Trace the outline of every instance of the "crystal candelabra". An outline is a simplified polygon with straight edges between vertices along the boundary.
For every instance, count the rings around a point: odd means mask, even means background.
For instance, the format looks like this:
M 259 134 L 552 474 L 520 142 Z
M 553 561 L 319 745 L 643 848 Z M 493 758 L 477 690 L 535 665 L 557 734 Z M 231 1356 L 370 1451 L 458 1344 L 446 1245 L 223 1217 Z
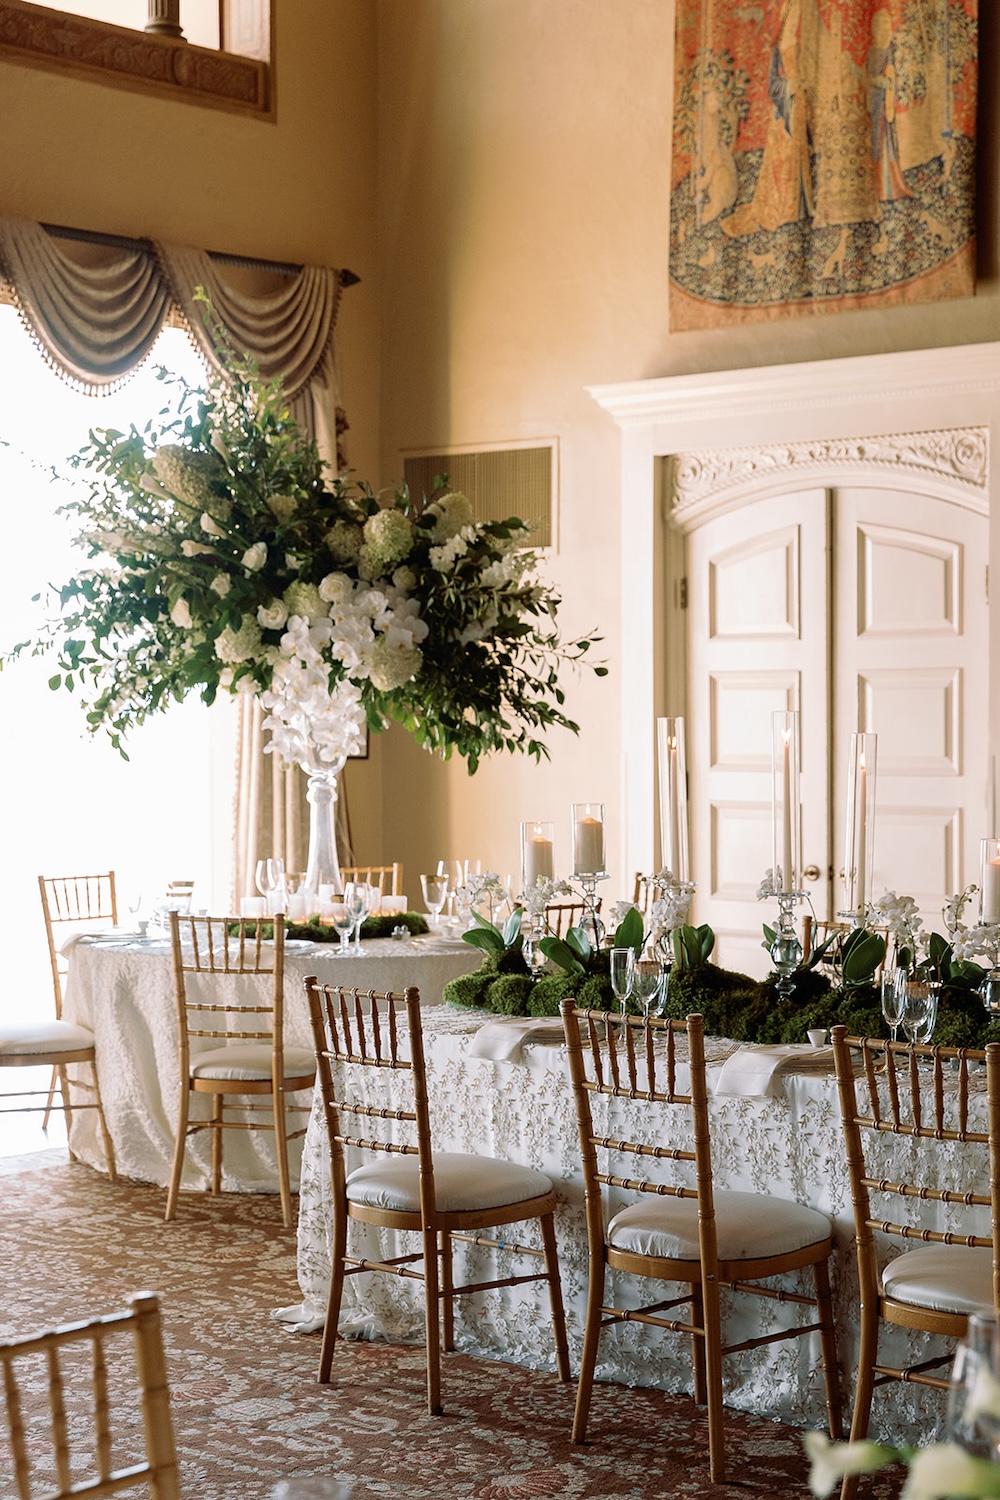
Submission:
M 779 916 L 774 938 L 768 951 L 775 970 L 779 976 L 776 986 L 777 994 L 782 997 L 789 995 L 794 988 L 791 976 L 800 965 L 803 957 L 803 947 L 796 930 L 796 906 L 806 898 L 803 891 L 776 891 L 775 895 L 779 904 Z

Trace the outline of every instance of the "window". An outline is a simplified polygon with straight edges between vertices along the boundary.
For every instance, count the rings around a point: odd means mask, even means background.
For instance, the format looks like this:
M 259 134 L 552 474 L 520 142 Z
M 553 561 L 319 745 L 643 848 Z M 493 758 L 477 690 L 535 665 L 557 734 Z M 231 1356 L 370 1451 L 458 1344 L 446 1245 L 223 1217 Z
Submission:
M 0 1001 L 0 1014 L 46 1014 L 51 1008 L 51 985 L 36 876 L 116 870 L 122 921 L 129 921 L 128 903 L 140 890 L 151 903 L 170 879 L 195 878 L 196 905 L 221 910 L 229 900 L 235 713 L 231 699 L 210 710 L 194 697 L 153 718 L 130 738 L 126 763 L 103 736 L 90 736 L 78 697 L 48 688 L 53 659 L 24 655 L 0 671 L 0 910 L 4 912 L 10 973 Z M 151 361 L 121 390 L 95 399 L 76 392 L 47 368 L 9 306 L 0 306 L 0 488 L 4 498 L 4 545 L 0 550 L 0 653 L 35 634 L 46 610 L 30 598 L 47 584 L 59 585 L 83 565 L 83 555 L 71 545 L 71 522 L 55 513 L 70 492 L 52 478 L 52 469 L 67 473 L 66 457 L 82 446 L 92 426 L 138 427 L 164 405 L 164 389 L 154 372 L 162 363 L 198 382 L 202 374 L 198 359 L 181 329 L 164 329 Z
M 182 39 L 145 31 L 148 4 L 150 13 L 161 11 L 160 0 L 71 0 L 62 8 L 0 0 L 0 58 L 212 107 L 273 118 L 270 66 L 270 0 L 181 0 Z

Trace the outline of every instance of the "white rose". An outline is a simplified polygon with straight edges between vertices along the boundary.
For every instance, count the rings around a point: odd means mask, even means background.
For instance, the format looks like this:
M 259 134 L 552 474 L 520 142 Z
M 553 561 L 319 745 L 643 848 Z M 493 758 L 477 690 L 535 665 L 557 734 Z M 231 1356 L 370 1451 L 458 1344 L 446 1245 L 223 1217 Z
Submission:
M 215 575 L 209 587 L 220 597 L 224 597 L 231 591 L 231 582 L 227 574 L 222 573 Z
M 269 629 L 279 629 L 284 626 L 288 618 L 288 609 L 282 600 L 272 600 L 269 605 L 259 605 L 257 611 L 257 620 L 262 627 Z
M 349 578 L 341 573 L 332 573 L 325 576 L 319 584 L 319 593 L 322 600 L 327 603 L 336 603 L 340 602 L 349 596 L 351 591 L 351 583 Z
M 260 541 L 251 546 L 242 556 L 242 565 L 249 571 L 256 572 L 262 568 L 267 558 L 267 543 Z
M 193 627 L 193 621 L 189 607 L 182 595 L 176 601 L 170 611 L 170 619 L 178 626 L 187 630 Z

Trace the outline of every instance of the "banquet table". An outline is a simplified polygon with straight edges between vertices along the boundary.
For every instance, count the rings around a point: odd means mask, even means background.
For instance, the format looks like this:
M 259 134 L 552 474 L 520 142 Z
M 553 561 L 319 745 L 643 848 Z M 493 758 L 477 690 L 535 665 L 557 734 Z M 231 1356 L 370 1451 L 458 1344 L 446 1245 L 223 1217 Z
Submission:
M 177 1017 L 170 939 L 104 935 L 70 940 L 63 1018 L 93 1030 L 105 1112 L 121 1175 L 166 1186 L 170 1179 L 178 1094 Z M 336 945 L 287 939 L 285 950 L 285 1046 L 313 1047 L 304 979 L 313 973 L 323 982 L 394 991 L 415 984 L 428 1008 L 440 1002 L 445 982 L 478 967 L 482 954 L 464 942 L 429 935 L 404 939 L 364 939 L 362 955 L 342 955 Z M 272 1132 L 230 1131 L 224 1143 L 223 1189 L 227 1191 L 278 1191 Z M 73 1114 L 70 1140 L 74 1152 L 86 1163 L 106 1171 L 95 1111 L 78 1111 Z M 189 1142 L 182 1187 L 204 1187 L 209 1169 L 210 1133 L 204 1130 Z M 254 976 L 212 976 L 212 981 L 257 988 L 265 1001 L 270 995 L 270 975 Z M 290 1129 L 302 1129 L 310 1104 L 309 1093 L 288 1098 L 304 1112 L 291 1118 Z M 293 1187 L 297 1184 L 302 1138 L 289 1146 Z M 208 1100 L 192 1100 L 192 1116 L 207 1114 Z
M 577 1129 L 564 1053 L 556 1028 L 527 1034 L 510 1062 L 476 1055 L 476 1038 L 485 1022 L 496 1032 L 496 1018 L 446 1005 L 424 1011 L 424 1041 L 435 1147 L 508 1157 L 548 1173 L 558 1188 L 556 1223 L 572 1362 L 577 1369 L 585 1314 L 587 1247 Z M 856 1364 L 857 1281 L 851 1208 L 837 1090 L 828 1048 L 819 1068 L 804 1048 L 801 1071 L 783 1071 L 765 1084 L 755 1074 L 755 1050 L 708 1038 L 715 1186 L 785 1197 L 824 1210 L 834 1219 L 836 1245 L 831 1267 L 847 1421 Z M 724 1362 L 725 1403 L 799 1425 L 825 1427 L 825 1399 L 818 1338 L 811 1336 L 730 1356 Z M 542 1369 L 555 1369 L 545 1286 L 525 1285 L 457 1300 L 456 1335 L 458 1349 Z M 273 1315 L 304 1330 L 322 1325 L 330 1270 L 329 1160 L 321 1111 L 315 1103 L 303 1151 L 298 1232 L 298 1273 L 302 1301 Z M 689 1340 L 631 1323 L 602 1334 L 597 1379 L 691 1391 Z M 421 1288 L 403 1279 L 362 1273 L 347 1279 L 340 1328 L 348 1336 L 422 1340 Z M 894 1382 L 875 1393 L 871 1434 L 888 1441 L 926 1439 L 939 1423 L 944 1407 L 937 1393 Z M 666 1107 L 594 1096 L 595 1130 L 662 1143 L 667 1130 Z M 798 1316 L 791 1305 L 723 1293 L 724 1337 L 729 1343 L 771 1332 Z M 883 1330 L 882 1357 L 947 1350 L 947 1343 L 902 1330 Z M 351 1254 L 397 1254 L 398 1236 L 352 1224 Z M 488 1249 L 457 1246 L 455 1279 L 474 1280 L 490 1274 Z M 927 1202 L 914 1205 L 915 1221 L 930 1227 L 954 1227 L 947 1208 Z M 369 1086 L 390 1092 L 394 1103 L 403 1102 L 408 1073 L 381 1073 Z M 953 1185 L 954 1152 L 970 1149 L 933 1143 L 940 1152 L 940 1185 Z M 637 1306 L 635 1282 L 612 1277 L 618 1295 Z M 918 1150 L 910 1141 L 887 1140 L 885 1153 Z M 972 1103 L 985 1114 L 985 1077 Z M 983 1147 L 980 1186 L 988 1190 L 988 1160 Z M 810 1282 L 791 1277 L 783 1285 L 810 1292 Z M 596 1432 L 601 1420 L 598 1388 L 591 1418 Z M 735 1060 L 750 1062 L 732 1082 Z M 657 1287 L 647 1284 L 645 1301 L 657 1300 Z M 677 1164 L 662 1163 L 663 1173 L 677 1172 Z M 529 1243 L 533 1225 L 517 1232 Z M 989 1234 L 988 1218 L 977 1229 Z

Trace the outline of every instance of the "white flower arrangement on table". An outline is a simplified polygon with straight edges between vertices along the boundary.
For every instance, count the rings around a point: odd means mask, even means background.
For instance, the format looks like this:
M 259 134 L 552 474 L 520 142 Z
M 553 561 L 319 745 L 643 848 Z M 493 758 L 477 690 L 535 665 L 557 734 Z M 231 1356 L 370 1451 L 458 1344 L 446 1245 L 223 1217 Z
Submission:
M 895 958 L 894 967 L 910 970 L 918 965 L 920 951 L 926 948 L 930 936 L 921 932 L 922 922 L 915 900 L 909 896 L 897 896 L 895 892 L 886 890 L 881 897 L 867 906 L 865 916 L 865 925 L 870 928 L 885 928 L 894 942 Z
M 428 503 L 400 490 L 380 493 L 342 476 L 327 480 L 316 446 L 300 435 L 277 382 L 260 380 L 254 363 L 222 348 L 228 369 L 197 389 L 160 372 L 179 392 L 177 402 L 142 431 L 96 430 L 71 463 L 90 480 L 89 492 L 62 507 L 75 520 L 92 564 L 56 591 L 60 611 L 36 639 L 13 650 L 55 651 L 58 665 L 49 685 L 81 694 L 91 730 L 107 729 L 114 744 L 150 715 L 195 690 L 210 704 L 220 690 L 260 697 L 273 750 L 313 771 L 337 764 L 358 748 L 365 733 L 397 720 L 429 751 L 463 756 L 471 773 L 483 755 L 499 750 L 548 755 L 540 733 L 555 725 L 578 731 L 564 712 L 556 668 L 583 659 L 596 636 L 562 643 L 554 625 L 560 599 L 537 577 L 539 561 L 520 519 L 476 523 L 469 499 L 458 493 L 438 494 Z

